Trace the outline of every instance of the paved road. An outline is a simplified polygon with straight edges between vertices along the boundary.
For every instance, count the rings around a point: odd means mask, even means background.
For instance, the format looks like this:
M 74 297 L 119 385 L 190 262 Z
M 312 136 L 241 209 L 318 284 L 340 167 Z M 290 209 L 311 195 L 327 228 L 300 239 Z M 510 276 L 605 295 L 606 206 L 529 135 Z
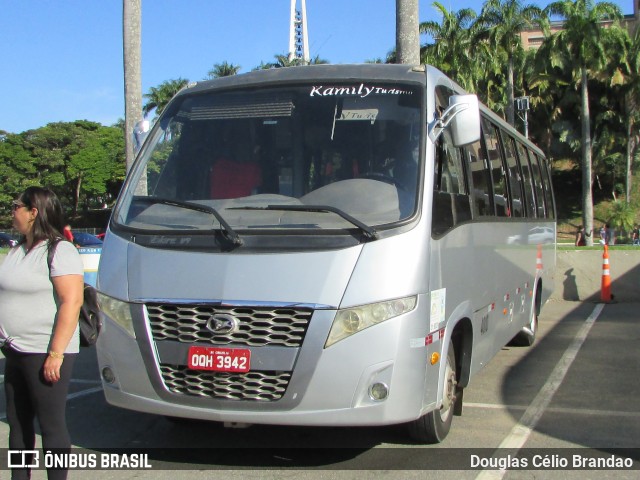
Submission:
M 343 479 L 367 478 L 374 475 L 388 478 L 523 479 L 537 478 L 616 479 L 638 479 L 638 470 L 588 470 L 558 471 L 539 469 L 497 471 L 490 468 L 484 471 L 465 468 L 474 453 L 487 463 L 498 447 L 501 456 L 519 451 L 529 456 L 540 454 L 552 463 L 580 451 L 589 459 L 597 455 L 607 455 L 611 448 L 635 448 L 631 454 L 638 469 L 640 441 L 640 357 L 638 347 L 640 339 L 640 303 L 603 304 L 552 301 L 545 306 L 540 321 L 539 337 L 533 348 L 506 347 L 472 382 L 465 394 L 465 409 L 462 417 L 456 417 L 449 437 L 440 445 L 426 447 L 410 443 L 403 429 L 398 427 L 364 428 L 304 428 L 257 426 L 240 430 L 227 430 L 216 424 L 174 423 L 164 418 L 115 408 L 106 404 L 100 390 L 94 350 L 84 350 L 76 366 L 68 407 L 69 424 L 74 445 L 99 454 L 108 448 L 152 449 L 149 460 L 154 467 L 178 468 L 182 470 L 72 472 L 69 478 L 124 479 L 250 478 Z M 0 403 L 0 447 L 6 447 L 8 429 L 4 415 L 5 407 L 3 394 Z M 33 474 L 34 480 L 47 478 L 41 470 Z

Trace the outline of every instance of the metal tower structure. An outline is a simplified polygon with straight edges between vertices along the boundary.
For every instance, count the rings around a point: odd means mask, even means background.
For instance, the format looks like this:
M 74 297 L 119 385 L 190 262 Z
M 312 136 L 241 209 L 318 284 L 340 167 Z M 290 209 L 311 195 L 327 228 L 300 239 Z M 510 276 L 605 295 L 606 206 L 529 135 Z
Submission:
M 289 57 L 292 61 L 293 58 L 301 59 L 308 63 L 310 59 L 309 53 L 307 28 L 306 5 L 306 0 L 291 0 L 290 28 L 289 51 Z

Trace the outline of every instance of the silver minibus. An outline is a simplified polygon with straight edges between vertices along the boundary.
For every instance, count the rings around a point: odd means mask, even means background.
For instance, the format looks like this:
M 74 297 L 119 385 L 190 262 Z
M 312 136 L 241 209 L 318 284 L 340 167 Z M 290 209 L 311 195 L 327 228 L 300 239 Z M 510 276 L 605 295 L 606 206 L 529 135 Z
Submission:
M 461 414 L 463 393 L 475 375 L 507 343 L 530 345 L 535 339 L 538 314 L 553 286 L 556 222 L 550 171 L 544 153 L 439 71 L 427 65 L 322 65 L 264 70 L 189 85 L 172 99 L 149 131 L 115 205 L 104 242 L 97 280 L 105 322 L 96 348 L 106 400 L 112 405 L 172 417 L 219 421 L 230 427 L 257 424 L 324 426 L 361 426 L 406 424 L 411 437 L 425 443 L 441 442 L 449 432 L 453 414 Z

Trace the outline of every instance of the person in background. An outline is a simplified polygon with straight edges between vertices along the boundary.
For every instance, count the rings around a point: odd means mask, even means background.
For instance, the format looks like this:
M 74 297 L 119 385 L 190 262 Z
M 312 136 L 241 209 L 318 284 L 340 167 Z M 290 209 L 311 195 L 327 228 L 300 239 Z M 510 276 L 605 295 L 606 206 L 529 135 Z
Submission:
M 636 225 L 633 230 L 632 233 L 632 241 L 633 245 L 640 245 L 640 226 L 638 225 Z
M 38 418 L 42 439 L 43 449 L 62 453 L 72 448 L 65 418 L 66 400 L 74 361 L 79 349 L 78 317 L 83 300 L 83 264 L 77 249 L 68 241 L 58 241 L 49 266 L 49 251 L 53 242 L 63 238 L 63 213 L 59 200 L 51 190 L 39 187 L 28 187 L 13 203 L 13 226 L 22 235 L 18 245 L 12 248 L 0 266 L 0 344 L 5 358 L 4 387 L 6 399 L 6 415 L 9 425 L 9 449 L 34 450 L 36 438 L 34 422 Z M 67 477 L 67 469 L 47 469 L 48 480 L 61 480 Z M 30 470 L 26 468 L 13 468 L 11 480 L 30 479 Z
M 608 245 L 614 245 L 615 243 L 615 230 L 611 228 L 609 224 L 605 224 L 605 244 Z
M 575 246 L 585 246 L 586 244 L 585 230 L 583 226 L 580 226 L 576 234 L 575 242 Z
M 74 238 L 70 225 L 66 224 L 63 230 L 63 234 L 66 240 L 67 240 L 72 243 L 74 242 Z

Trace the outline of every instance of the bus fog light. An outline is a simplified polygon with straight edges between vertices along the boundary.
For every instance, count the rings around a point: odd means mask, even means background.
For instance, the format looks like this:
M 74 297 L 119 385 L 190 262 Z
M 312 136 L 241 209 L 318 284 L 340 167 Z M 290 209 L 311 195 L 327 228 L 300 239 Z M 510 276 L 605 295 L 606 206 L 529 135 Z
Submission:
M 369 387 L 369 395 L 372 400 L 376 401 L 380 401 L 385 400 L 388 396 L 388 386 L 383 383 L 375 383 Z
M 115 375 L 113 371 L 110 367 L 104 367 L 101 372 L 103 380 L 107 383 L 109 384 L 113 384 L 116 380 Z

